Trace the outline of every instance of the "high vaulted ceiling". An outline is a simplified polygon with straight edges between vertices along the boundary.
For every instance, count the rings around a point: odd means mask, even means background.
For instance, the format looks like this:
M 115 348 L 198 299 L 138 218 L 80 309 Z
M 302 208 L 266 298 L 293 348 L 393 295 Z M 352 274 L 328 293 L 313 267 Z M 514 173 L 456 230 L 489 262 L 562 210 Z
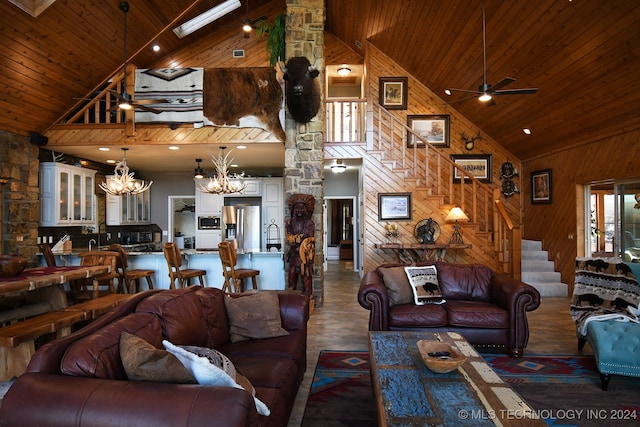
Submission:
M 486 0 L 486 48 L 487 82 L 492 85 L 506 76 L 518 80 L 505 88 L 538 87 L 537 95 L 501 96 L 496 98 L 497 105 L 488 108 L 474 99 L 458 102 L 464 94 L 444 95 L 444 89 L 450 87 L 474 90 L 483 82 L 483 65 L 481 0 L 350 0 L 326 0 L 327 14 L 326 29 L 363 57 L 368 41 L 376 46 L 489 135 L 523 160 L 564 147 L 595 141 L 640 128 L 640 8 L 634 0 Z M 121 68 L 123 59 L 123 16 L 118 0 L 95 1 L 91 0 L 55 1 L 35 18 L 5 0 L 0 4 L 0 129 L 24 135 L 34 132 L 42 133 L 64 116 L 79 99 L 90 94 Z M 184 49 L 213 34 L 240 33 L 239 23 L 245 16 L 247 0 L 242 0 L 242 8 L 180 40 L 171 30 L 174 26 L 218 4 L 221 0 L 191 0 L 153 1 L 131 0 L 128 18 L 127 51 L 129 60 L 140 68 L 169 63 L 173 52 Z M 285 10 L 285 0 L 249 0 L 249 18 L 254 19 L 265 11 Z M 155 54 L 149 47 L 157 42 L 163 49 Z M 144 169 L 142 162 L 136 166 L 131 156 L 131 167 Z M 527 136 L 521 130 L 529 127 L 534 134 Z M 193 156 L 189 156 L 190 168 L 194 167 Z

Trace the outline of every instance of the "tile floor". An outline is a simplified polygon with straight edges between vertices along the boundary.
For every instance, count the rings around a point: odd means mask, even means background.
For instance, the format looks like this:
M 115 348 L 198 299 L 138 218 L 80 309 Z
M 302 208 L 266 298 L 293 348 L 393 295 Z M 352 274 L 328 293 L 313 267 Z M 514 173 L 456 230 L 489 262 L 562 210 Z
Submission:
M 303 382 L 300 387 L 288 427 L 297 427 L 301 423 L 308 394 L 319 352 L 326 349 L 337 350 L 366 350 L 368 346 L 367 336 L 368 326 L 368 312 L 357 303 L 357 296 L 360 280 L 357 272 L 353 272 L 353 263 L 346 261 L 331 261 L 325 274 L 324 285 L 324 305 L 320 308 L 316 307 L 309 323 L 308 347 L 307 352 L 308 364 Z M 569 297 L 544 297 L 538 309 L 528 313 L 530 332 L 530 338 L 525 354 L 578 354 L 574 323 L 569 314 Z M 590 354 L 590 349 L 587 345 L 583 354 Z

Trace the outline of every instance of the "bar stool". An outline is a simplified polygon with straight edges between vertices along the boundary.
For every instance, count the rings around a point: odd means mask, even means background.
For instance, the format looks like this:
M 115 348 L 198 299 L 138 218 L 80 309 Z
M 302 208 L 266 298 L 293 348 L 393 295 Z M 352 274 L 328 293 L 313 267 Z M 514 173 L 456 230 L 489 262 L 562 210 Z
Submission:
M 72 281 L 70 284 L 71 290 L 70 295 L 76 299 L 94 299 L 100 296 L 99 286 L 103 284 L 107 286 L 106 294 L 115 293 L 114 279 L 118 277 L 117 268 L 117 263 L 118 253 L 111 251 L 90 251 L 78 254 L 81 260 L 80 263 L 81 266 L 91 266 L 104 265 L 109 266 L 108 272 L 88 278 Z M 93 286 L 93 291 L 89 293 L 89 286 Z M 102 291 L 103 295 L 106 292 Z
M 233 284 L 233 292 L 244 292 L 244 280 L 251 277 L 253 289 L 258 289 L 256 279 L 260 272 L 259 270 L 242 268 L 236 269 L 235 266 L 237 262 L 237 255 L 232 243 L 228 241 L 223 241 L 218 244 L 219 254 L 223 269 L 223 275 L 225 279 L 222 290 L 225 292 L 232 292 L 232 288 L 231 284 Z
M 200 286 L 204 286 L 203 277 L 206 273 L 206 270 L 194 269 L 181 269 L 182 263 L 182 257 L 179 249 L 175 243 L 171 242 L 168 242 L 163 245 L 164 255 L 167 262 L 170 280 L 171 281 L 170 288 L 175 289 L 176 288 L 175 284 L 176 278 L 178 281 L 178 286 L 181 288 L 191 285 L 191 279 L 197 277 L 198 277 Z
M 143 277 L 147 280 L 148 289 L 153 289 L 152 277 L 155 272 L 154 270 L 140 269 L 128 269 L 128 256 L 120 244 L 112 244 L 108 247 L 110 251 L 118 252 L 119 256 L 117 260 L 118 276 L 118 291 L 131 294 L 141 291 L 140 281 Z
M 39 247 L 44 258 L 45 262 L 48 267 L 55 267 L 56 265 L 55 255 L 53 253 L 50 244 L 46 243 L 41 243 Z

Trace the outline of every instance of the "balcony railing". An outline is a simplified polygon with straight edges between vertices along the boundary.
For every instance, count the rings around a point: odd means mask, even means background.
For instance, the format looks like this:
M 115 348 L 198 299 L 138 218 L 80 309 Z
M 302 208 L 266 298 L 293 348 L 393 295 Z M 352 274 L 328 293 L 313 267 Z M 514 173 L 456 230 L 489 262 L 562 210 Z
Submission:
M 346 143 L 365 142 L 365 114 L 366 101 L 361 99 L 345 98 L 333 98 L 325 101 L 326 115 L 326 132 L 325 139 L 327 143 L 339 142 Z

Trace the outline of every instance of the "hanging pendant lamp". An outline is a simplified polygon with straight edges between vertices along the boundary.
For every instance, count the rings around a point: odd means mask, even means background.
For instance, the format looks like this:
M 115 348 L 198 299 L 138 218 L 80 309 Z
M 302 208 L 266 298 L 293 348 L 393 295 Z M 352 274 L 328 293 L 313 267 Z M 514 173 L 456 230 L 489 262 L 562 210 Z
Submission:
M 147 191 L 154 181 L 145 182 L 145 181 L 134 178 L 134 173 L 130 171 L 126 163 L 126 153 L 129 148 L 122 148 L 123 152 L 123 160 L 117 163 L 114 171 L 114 175 L 107 177 L 106 182 L 99 183 L 99 187 L 104 191 L 109 194 L 117 196 L 129 194 L 138 194 Z

